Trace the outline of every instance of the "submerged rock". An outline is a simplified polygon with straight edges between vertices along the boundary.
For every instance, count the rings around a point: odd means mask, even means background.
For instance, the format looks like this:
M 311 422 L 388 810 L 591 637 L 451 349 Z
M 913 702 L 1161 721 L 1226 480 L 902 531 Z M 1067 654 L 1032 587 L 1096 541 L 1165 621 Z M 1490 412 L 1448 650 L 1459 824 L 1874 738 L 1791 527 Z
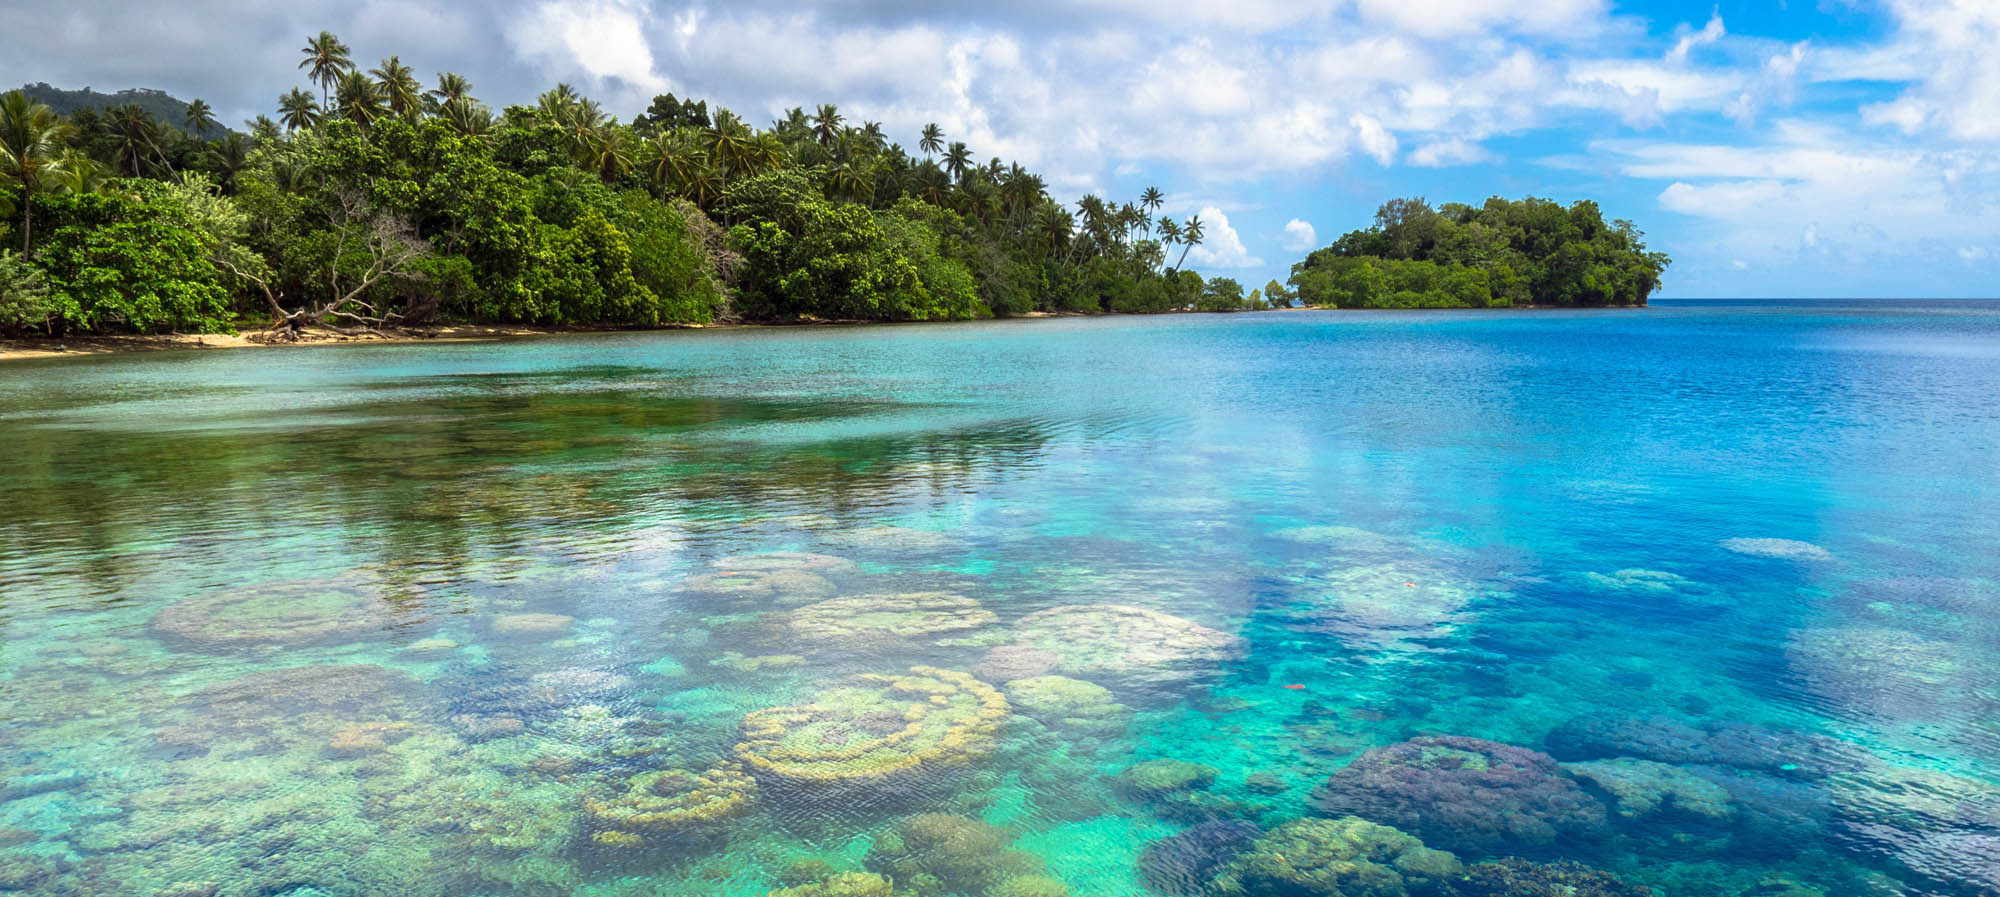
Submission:
M 1679 767 L 1651 761 L 1624 758 L 1620 759 L 1564 764 L 1564 768 L 1574 776 L 1595 786 L 1609 796 L 1617 816 L 1632 821 L 1647 820 L 1657 816 L 1682 816 L 1716 824 L 1727 823 L 1734 815 L 1731 796 L 1727 790 Z
M 1628 884 L 1612 874 L 1571 861 L 1536 864 L 1516 857 L 1480 863 L 1467 868 L 1465 880 L 1455 885 L 1451 897 L 1658 897 L 1651 889 Z
M 1428 843 L 1466 854 L 1546 851 L 1561 842 L 1597 840 L 1609 834 L 1605 807 L 1568 776 L 1553 758 L 1529 749 L 1471 738 L 1451 736 L 1419 738 L 1366 752 L 1313 791 L 1308 802 L 1320 813 L 1331 816 L 1355 815 L 1412 832 Z
M 1243 820 L 1215 820 L 1196 825 L 1176 835 L 1151 842 L 1142 851 L 1138 863 L 1141 880 L 1148 889 L 1168 897 L 1197 897 L 1210 893 L 1211 880 L 1218 871 L 1247 849 L 1262 832 L 1259 826 Z
M 1132 716 L 1131 709 L 1117 702 L 1109 690 L 1090 682 L 1058 676 L 1037 676 L 1012 680 L 1006 684 L 1006 693 L 1016 712 L 1034 719 L 1060 732 L 1105 737 L 1112 737 L 1123 733 Z

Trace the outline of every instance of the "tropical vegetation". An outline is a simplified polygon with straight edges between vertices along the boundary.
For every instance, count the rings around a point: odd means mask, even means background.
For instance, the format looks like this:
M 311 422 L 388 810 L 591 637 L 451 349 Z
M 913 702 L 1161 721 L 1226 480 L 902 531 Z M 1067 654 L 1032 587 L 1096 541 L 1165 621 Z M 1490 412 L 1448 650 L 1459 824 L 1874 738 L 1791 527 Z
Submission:
M 1640 231 L 1628 220 L 1605 221 L 1597 203 L 1586 200 L 1567 206 L 1534 197 L 1513 201 L 1494 196 L 1478 207 L 1451 202 L 1434 209 L 1422 198 L 1390 200 L 1379 208 L 1372 227 L 1348 233 L 1293 266 L 1288 287 L 1307 306 L 1350 308 L 1396 308 L 1645 305 L 1671 260 L 1663 253 L 1647 251 Z
M 643 327 L 721 321 L 958 319 L 1043 312 L 1134 312 L 1261 307 L 1268 289 L 1245 296 L 1234 280 L 1205 281 L 1182 265 L 1204 238 L 1202 221 L 1160 216 L 1165 197 L 1154 187 L 1127 203 L 1087 194 L 1071 207 L 1052 199 L 1042 176 L 996 158 L 983 162 L 935 123 L 923 127 L 911 154 L 874 122 L 854 119 L 834 104 L 792 109 L 762 128 L 708 101 L 662 95 L 626 122 L 563 83 L 528 105 L 489 108 L 464 76 L 446 71 L 427 84 L 397 55 L 368 67 L 336 35 L 321 31 L 299 49 L 301 79 L 240 132 L 220 126 L 209 103 L 77 105 L 64 114 L 15 90 L 0 105 L 0 332 L 211 331 L 260 326 L 282 336 L 324 327 L 347 332 L 450 322 Z

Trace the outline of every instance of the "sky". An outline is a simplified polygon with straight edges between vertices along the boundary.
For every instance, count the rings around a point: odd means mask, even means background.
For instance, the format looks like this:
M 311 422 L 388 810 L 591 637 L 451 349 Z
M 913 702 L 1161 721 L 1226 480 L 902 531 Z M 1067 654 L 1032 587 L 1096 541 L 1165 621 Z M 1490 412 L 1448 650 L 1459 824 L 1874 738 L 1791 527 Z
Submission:
M 470 77 L 481 100 L 504 107 L 566 80 L 627 119 L 661 91 L 708 99 L 762 124 L 795 107 L 835 101 L 851 121 L 875 120 L 908 148 L 928 121 L 975 151 L 1041 171 L 1058 200 L 1093 192 L 1124 202 L 1151 184 L 1167 193 L 1167 214 L 1202 216 L 1209 240 L 1189 255 L 1189 266 L 1259 287 L 1313 248 L 1368 222 L 1380 202 L 1400 195 L 1476 203 L 1491 195 L 1597 200 L 1609 217 L 1630 219 L 1674 259 L 1660 297 L 2000 296 L 2000 17 L 2000 0 L 1751 0 L 1718 4 L 1597 0 L 998 0 L 734 0 L 720 4 L 635 0 L 297 0 L 284 4 L 73 0 L 3 17 L 39 25 L 0 32 L 0 85 L 45 81 L 64 88 L 149 87 L 207 100 L 227 122 L 273 112 L 277 95 L 306 81 L 296 66 L 307 35 L 332 29 L 366 67 L 393 53 L 427 77 L 448 69 Z

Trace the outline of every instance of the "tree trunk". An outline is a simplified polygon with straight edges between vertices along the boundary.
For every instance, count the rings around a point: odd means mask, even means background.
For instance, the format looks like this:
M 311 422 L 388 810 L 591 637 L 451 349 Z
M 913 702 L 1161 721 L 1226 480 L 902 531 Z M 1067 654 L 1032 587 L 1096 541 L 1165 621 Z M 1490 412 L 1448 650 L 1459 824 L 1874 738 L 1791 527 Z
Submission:
M 32 223 L 32 186 L 24 180 L 22 200 L 22 214 L 23 218 L 22 231 L 23 235 L 22 254 L 24 259 L 31 257 Z

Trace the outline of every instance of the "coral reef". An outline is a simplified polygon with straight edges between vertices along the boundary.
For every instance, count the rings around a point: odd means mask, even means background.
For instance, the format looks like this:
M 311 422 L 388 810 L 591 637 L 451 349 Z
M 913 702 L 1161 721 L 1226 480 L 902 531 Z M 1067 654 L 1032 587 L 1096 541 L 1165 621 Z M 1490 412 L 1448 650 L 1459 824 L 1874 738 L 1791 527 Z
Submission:
M 1055 671 L 1061 659 L 1053 652 L 1020 645 L 1003 645 L 990 649 L 971 671 L 974 676 L 984 681 L 1003 684 L 1018 679 L 1048 675 Z
M 903 675 L 860 675 L 855 686 L 827 691 L 807 705 L 768 708 L 747 714 L 742 723 L 743 738 L 735 752 L 751 773 L 789 783 L 816 786 L 856 785 L 865 788 L 899 777 L 930 775 L 953 766 L 961 766 L 991 751 L 1010 706 L 1000 692 L 962 672 L 915 666 Z
M 1259 837 L 1214 879 L 1216 893 L 1249 897 L 1412 897 L 1437 894 L 1464 874 L 1464 867 L 1451 853 L 1426 847 L 1419 839 L 1394 828 L 1351 817 L 1336 819 L 1306 819 L 1289 822 Z
M 1211 786 L 1220 773 L 1212 766 L 1167 759 L 1157 759 L 1142 762 L 1125 768 L 1115 777 L 1114 786 L 1121 792 L 1138 800 L 1155 800 L 1186 792 L 1204 790 Z
M 1652 890 L 1628 884 L 1609 873 L 1571 861 L 1536 864 L 1516 857 L 1472 865 L 1466 871 L 1466 878 L 1447 893 L 1452 897 L 1658 897 Z
M 883 552 L 937 552 L 963 549 L 968 545 L 964 540 L 946 533 L 889 525 L 883 525 L 838 531 L 822 535 L 822 541 L 833 547 L 853 550 Z
M 1717 543 L 1726 551 L 1749 556 L 1808 562 L 1822 562 L 1834 560 L 1834 555 L 1823 547 L 1807 542 L 1778 538 L 1730 538 Z
M 749 569 L 719 571 L 690 578 L 681 587 L 684 593 L 729 601 L 768 602 L 784 606 L 794 606 L 822 599 L 833 594 L 836 589 L 835 584 L 824 576 L 808 570 L 790 569 Z
M 700 832 L 708 832 L 748 812 L 756 796 L 756 781 L 736 769 L 721 766 L 698 773 L 676 769 L 643 772 L 625 781 L 623 792 L 608 798 L 590 797 L 585 800 L 585 813 L 596 831 L 592 838 L 603 844 L 635 846 L 652 837 L 674 838 Z
M 1043 873 L 1041 860 L 1031 854 L 1010 848 L 1012 838 L 1006 831 L 975 819 L 939 813 L 927 813 L 901 819 L 890 831 L 876 838 L 865 859 L 866 868 L 889 876 L 898 888 L 922 897 L 950 893 L 981 897 L 1004 897 L 1003 883 Z
M 1114 687 L 1144 688 L 1171 684 L 1214 672 L 1217 666 L 1234 657 L 1239 648 L 1238 640 L 1230 635 L 1172 615 L 1136 607 L 1117 605 L 1072 605 L 1048 609 L 1023 618 L 1013 627 L 1014 643 L 1056 655 L 1056 671 L 1071 677 L 1100 680 Z
M 1198 897 L 1209 892 L 1210 882 L 1217 872 L 1249 847 L 1263 831 L 1256 825 L 1242 820 L 1214 820 L 1196 825 L 1178 834 L 1152 842 L 1141 852 L 1138 865 L 1141 880 L 1150 890 L 1168 897 Z
M 855 872 L 837 874 L 816 882 L 779 889 L 769 892 L 765 897 L 894 897 L 893 885 L 889 880 L 879 875 Z
M 1728 822 L 1734 814 L 1729 791 L 1680 767 L 1652 761 L 1623 758 L 1566 764 L 1562 767 L 1577 778 L 1593 785 L 1611 797 L 1611 806 L 1619 817 L 1629 820 L 1648 820 L 1657 816 L 1688 817 L 1701 821 L 1719 824 Z
M 174 603 L 161 610 L 152 621 L 152 633 L 168 641 L 211 649 L 243 648 L 274 645 L 295 646 L 354 641 L 408 622 L 398 607 L 414 607 L 422 592 L 407 586 L 391 587 L 369 571 L 354 571 L 329 579 L 281 580 L 216 591 Z
M 1498 852 L 1527 853 L 1546 849 L 1561 841 L 1594 840 L 1607 834 L 1606 808 L 1564 773 L 1552 757 L 1524 748 L 1466 737 L 1422 737 L 1366 752 L 1315 789 L 1308 801 L 1320 813 L 1331 816 L 1355 815 L 1410 831 L 1428 843 L 1468 856 Z
M 571 616 L 549 613 L 521 613 L 501 616 L 492 620 L 490 628 L 497 635 L 545 638 L 567 634 L 575 621 Z
M 723 557 L 712 562 L 711 566 L 720 571 L 763 572 L 798 571 L 827 575 L 842 575 L 857 572 L 858 568 L 852 561 L 833 555 L 803 552 L 760 552 Z
M 1345 567 L 1313 579 L 1310 585 L 1316 599 L 1287 613 L 1299 630 L 1329 633 L 1356 650 L 1377 651 L 1409 650 L 1420 646 L 1422 641 L 1449 634 L 1464 618 L 1462 611 L 1480 594 L 1473 584 L 1459 581 L 1440 570 L 1400 563 Z
M 1060 676 L 1037 676 L 1009 681 L 1004 689 L 1016 713 L 1030 717 L 1059 732 L 1104 737 L 1114 737 L 1124 732 L 1132 716 L 1132 710 L 1116 701 L 1110 691 L 1097 684 Z
M 999 618 L 972 599 L 945 591 L 857 595 L 818 602 L 793 610 L 786 618 L 790 633 L 814 641 L 835 643 L 889 639 L 935 638 L 975 630 L 995 623 Z
M 168 709 L 179 719 L 155 732 L 161 743 L 197 753 L 228 746 L 256 749 L 258 745 L 327 745 L 335 734 L 357 723 L 378 723 L 414 720 L 430 712 L 416 694 L 415 681 L 397 671 L 374 665 L 292 667 L 253 673 L 198 690 Z
M 1563 761 L 1583 761 L 1628 757 L 1678 765 L 1716 765 L 1780 775 L 1791 778 L 1819 778 L 1861 762 L 1861 752 L 1846 743 L 1823 736 L 1738 723 L 1707 723 L 1696 725 L 1666 716 L 1593 716 L 1572 718 L 1552 731 L 1545 741 L 1550 754 Z

